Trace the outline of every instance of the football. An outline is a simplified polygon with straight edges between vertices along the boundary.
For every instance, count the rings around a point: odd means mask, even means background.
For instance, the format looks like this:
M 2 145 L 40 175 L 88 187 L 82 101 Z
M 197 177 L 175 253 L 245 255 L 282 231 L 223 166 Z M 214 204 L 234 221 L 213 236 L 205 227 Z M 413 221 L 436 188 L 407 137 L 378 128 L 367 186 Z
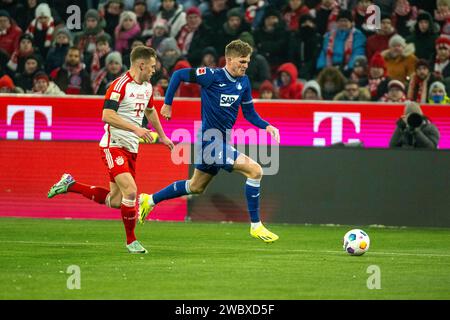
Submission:
M 363 254 L 368 251 L 370 244 L 370 239 L 367 233 L 362 230 L 358 229 L 352 229 L 346 233 L 343 239 L 343 248 L 348 254 L 358 256 Z
M 151 131 L 153 132 L 150 132 L 151 137 L 152 135 L 153 140 L 151 142 L 146 139 L 142 138 L 139 138 L 139 143 L 151 143 L 149 144 L 158 143 L 159 141 L 159 135 L 155 132 Z

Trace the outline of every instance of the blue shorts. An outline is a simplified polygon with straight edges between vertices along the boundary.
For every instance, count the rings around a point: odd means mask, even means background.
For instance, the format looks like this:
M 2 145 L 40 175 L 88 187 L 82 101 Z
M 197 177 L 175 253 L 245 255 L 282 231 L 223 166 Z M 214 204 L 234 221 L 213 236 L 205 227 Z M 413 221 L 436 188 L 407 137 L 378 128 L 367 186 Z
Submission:
M 209 174 L 214 176 L 218 173 L 221 168 L 231 173 L 233 170 L 234 163 L 240 154 L 241 153 L 232 146 L 224 141 L 204 141 L 201 146 L 198 144 L 195 145 L 195 168 L 201 171 Z

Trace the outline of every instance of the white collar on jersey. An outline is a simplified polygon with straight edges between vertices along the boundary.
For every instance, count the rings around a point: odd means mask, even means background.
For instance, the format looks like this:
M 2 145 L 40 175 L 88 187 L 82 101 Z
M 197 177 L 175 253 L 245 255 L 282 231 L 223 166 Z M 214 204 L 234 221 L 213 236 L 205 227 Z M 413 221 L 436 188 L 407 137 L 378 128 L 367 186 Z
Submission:
M 238 80 L 234 78 L 233 78 L 226 69 L 225 67 L 221 68 L 225 71 L 225 74 L 228 79 L 233 82 L 235 82 Z

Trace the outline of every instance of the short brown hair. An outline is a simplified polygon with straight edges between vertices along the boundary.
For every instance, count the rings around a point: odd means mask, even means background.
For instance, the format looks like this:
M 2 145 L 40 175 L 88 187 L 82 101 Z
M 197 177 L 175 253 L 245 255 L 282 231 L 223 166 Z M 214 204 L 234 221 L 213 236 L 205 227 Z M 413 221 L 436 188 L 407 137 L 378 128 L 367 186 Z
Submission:
M 253 50 L 253 48 L 247 43 L 241 40 L 235 40 L 231 42 L 225 47 L 225 56 L 228 57 L 245 57 L 251 54 Z
M 131 51 L 130 57 L 131 65 L 134 62 L 139 59 L 144 59 L 157 58 L 157 56 L 156 52 L 153 48 L 141 45 L 136 47 Z

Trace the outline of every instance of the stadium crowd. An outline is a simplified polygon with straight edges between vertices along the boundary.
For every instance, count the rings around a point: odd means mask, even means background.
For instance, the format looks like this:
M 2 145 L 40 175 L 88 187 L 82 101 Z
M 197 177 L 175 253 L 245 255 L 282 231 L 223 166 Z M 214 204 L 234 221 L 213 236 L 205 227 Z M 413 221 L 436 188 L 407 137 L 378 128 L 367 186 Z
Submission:
M 164 96 L 171 74 L 180 68 L 204 66 L 209 67 L 221 67 L 225 65 L 224 48 L 231 40 L 240 39 L 250 44 L 254 49 L 247 73 L 250 79 L 255 97 L 267 99 L 289 99 L 400 102 L 409 100 L 421 103 L 449 104 L 450 76 L 450 0 L 160 0 L 87 0 L 75 2 L 81 10 L 81 24 L 79 29 L 73 28 L 73 11 L 67 10 L 72 1 L 0 0 L 0 93 L 35 93 L 52 95 L 79 94 L 104 95 L 110 83 L 129 69 L 130 52 L 136 45 L 152 46 L 158 54 L 157 72 L 152 78 L 156 96 Z M 373 4 L 381 8 L 380 25 L 376 30 L 368 23 L 366 9 Z M 200 89 L 197 84 L 183 83 L 176 96 L 199 97 Z

